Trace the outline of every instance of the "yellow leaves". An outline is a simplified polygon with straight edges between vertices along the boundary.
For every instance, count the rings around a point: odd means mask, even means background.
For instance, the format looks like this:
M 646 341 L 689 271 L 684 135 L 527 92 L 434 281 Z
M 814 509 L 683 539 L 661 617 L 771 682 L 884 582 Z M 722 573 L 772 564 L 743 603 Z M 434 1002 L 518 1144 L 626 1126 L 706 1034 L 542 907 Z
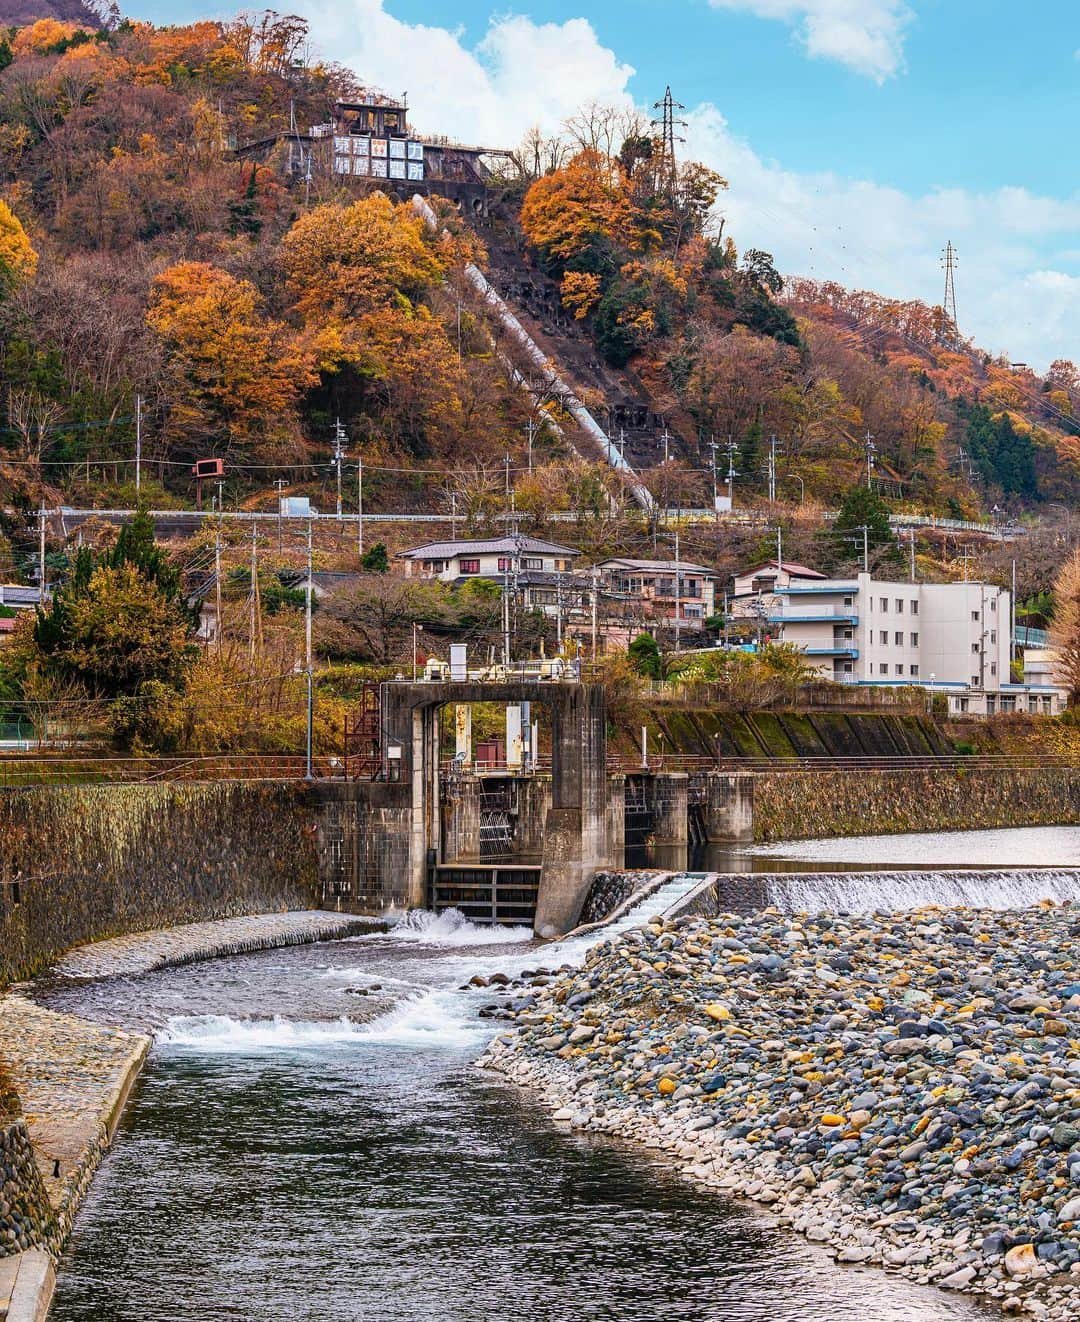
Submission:
M 287 339 L 284 326 L 263 316 L 255 286 L 207 263 L 187 262 L 169 268 L 154 280 L 147 320 L 165 342 L 174 394 L 174 417 L 201 430 L 218 427 L 240 443 L 256 440 L 282 424 L 299 391 L 315 382 L 308 357 Z
M 561 300 L 564 307 L 573 311 L 576 320 L 583 320 L 593 310 L 600 296 L 600 277 L 596 274 L 580 272 L 567 272 L 563 277 L 561 284 Z
M 578 154 L 566 166 L 539 179 L 530 187 L 522 204 L 521 222 L 528 241 L 551 257 L 564 262 L 585 251 L 598 240 L 631 241 L 633 208 L 621 189 L 621 180 L 612 162 L 598 152 L 586 150 Z
M 281 257 L 296 310 L 308 321 L 321 322 L 332 317 L 354 317 L 384 306 L 398 294 L 410 301 L 442 280 L 446 268 L 426 242 L 424 220 L 409 207 L 396 205 L 376 191 L 348 206 L 328 205 L 316 208 L 299 218 L 281 241 Z
M 22 225 L 6 202 L 0 201 L 0 279 L 9 286 L 31 278 L 36 271 L 38 258 Z
M 12 49 L 15 56 L 41 54 L 60 43 L 73 37 L 77 32 L 86 30 L 73 23 L 63 23 L 51 18 L 42 18 L 27 27 L 21 28 L 16 34 L 12 43 Z

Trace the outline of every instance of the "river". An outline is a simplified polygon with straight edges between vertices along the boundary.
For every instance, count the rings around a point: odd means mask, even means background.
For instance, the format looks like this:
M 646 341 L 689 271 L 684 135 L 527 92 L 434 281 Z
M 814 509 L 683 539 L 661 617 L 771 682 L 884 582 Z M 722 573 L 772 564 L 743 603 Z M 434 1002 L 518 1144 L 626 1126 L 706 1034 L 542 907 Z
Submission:
M 991 1316 L 977 1305 L 869 1269 L 837 1267 L 821 1252 L 745 1207 L 700 1192 L 656 1153 L 561 1131 L 525 1096 L 471 1066 L 496 1025 L 479 1015 L 493 993 L 464 986 L 475 973 L 515 972 L 580 959 L 588 940 L 538 947 L 523 933 L 492 932 L 425 915 L 383 934 L 209 962 L 130 979 L 40 987 L 39 999 L 54 1007 L 155 1033 L 155 1046 L 112 1149 L 95 1180 L 61 1264 L 53 1322 L 250 1322 L 573 1322 L 586 1318 L 649 1322 L 662 1315 L 692 1322 L 962 1322 Z M 1077 833 L 1057 839 L 1045 862 L 1060 865 L 1077 845 Z M 636 921 L 661 908 L 684 881 L 640 908 Z M 919 839 L 915 852 L 926 854 L 946 837 Z

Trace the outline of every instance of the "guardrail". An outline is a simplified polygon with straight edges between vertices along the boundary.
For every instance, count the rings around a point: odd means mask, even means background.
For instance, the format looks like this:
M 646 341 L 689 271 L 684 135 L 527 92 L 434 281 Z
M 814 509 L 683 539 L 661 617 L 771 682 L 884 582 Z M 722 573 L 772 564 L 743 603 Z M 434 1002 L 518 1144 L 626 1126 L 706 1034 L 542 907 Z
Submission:
M 11 787 L 39 784 L 80 784 L 241 781 L 292 781 L 305 779 L 307 767 L 304 756 L 286 755 L 213 755 L 201 757 L 163 757 L 153 758 L 73 756 L 31 753 L 0 755 L 0 786 Z M 345 779 L 347 759 L 320 757 L 313 760 L 312 771 L 315 779 Z
M 1012 770 L 1038 769 L 1048 766 L 1070 768 L 1080 766 L 1074 757 L 1048 755 L 980 755 L 844 756 L 776 757 L 715 757 L 673 754 L 650 756 L 647 766 L 631 757 L 608 759 L 608 770 L 630 774 L 669 772 L 783 773 L 817 771 L 863 772 L 889 770 Z

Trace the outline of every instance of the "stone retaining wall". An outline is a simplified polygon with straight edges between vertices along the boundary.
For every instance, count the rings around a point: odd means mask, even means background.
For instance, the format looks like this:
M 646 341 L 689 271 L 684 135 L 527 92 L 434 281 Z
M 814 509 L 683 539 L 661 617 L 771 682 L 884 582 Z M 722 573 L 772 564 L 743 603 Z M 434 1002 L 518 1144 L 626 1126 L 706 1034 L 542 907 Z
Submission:
M 813 837 L 1068 824 L 1080 821 L 1080 768 L 1049 767 L 1020 769 L 947 769 L 765 773 L 754 776 L 754 840 L 761 842 Z
M 19 1118 L 0 1127 L 0 1257 L 16 1254 L 35 1247 L 56 1246 L 56 1221 L 41 1177 L 36 1164 L 30 1138 L 25 1123 Z
M 315 792 L 297 785 L 219 783 L 154 785 L 54 786 L 0 790 L 0 984 L 33 975 L 68 947 L 109 936 L 205 919 L 313 906 L 318 886 L 318 864 L 315 840 L 318 808 Z

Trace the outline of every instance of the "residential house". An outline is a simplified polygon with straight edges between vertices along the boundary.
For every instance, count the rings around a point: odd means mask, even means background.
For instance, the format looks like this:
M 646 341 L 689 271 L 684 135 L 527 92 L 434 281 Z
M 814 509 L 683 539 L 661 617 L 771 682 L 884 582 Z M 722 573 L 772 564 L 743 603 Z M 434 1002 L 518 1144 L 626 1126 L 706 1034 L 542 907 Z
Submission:
M 616 557 L 602 562 L 597 567 L 607 614 L 618 614 L 620 608 L 625 616 L 640 618 L 641 622 L 673 627 L 677 620 L 681 630 L 702 631 L 707 619 L 715 613 L 715 589 L 717 575 L 707 567 L 684 560 L 674 561 Z
M 507 536 L 498 538 L 474 540 L 456 540 L 428 543 L 401 553 L 399 557 L 404 561 L 406 577 L 432 579 L 451 584 L 478 577 L 500 580 L 507 574 L 534 573 L 563 574 L 571 572 L 578 551 L 539 539 L 523 536 Z

